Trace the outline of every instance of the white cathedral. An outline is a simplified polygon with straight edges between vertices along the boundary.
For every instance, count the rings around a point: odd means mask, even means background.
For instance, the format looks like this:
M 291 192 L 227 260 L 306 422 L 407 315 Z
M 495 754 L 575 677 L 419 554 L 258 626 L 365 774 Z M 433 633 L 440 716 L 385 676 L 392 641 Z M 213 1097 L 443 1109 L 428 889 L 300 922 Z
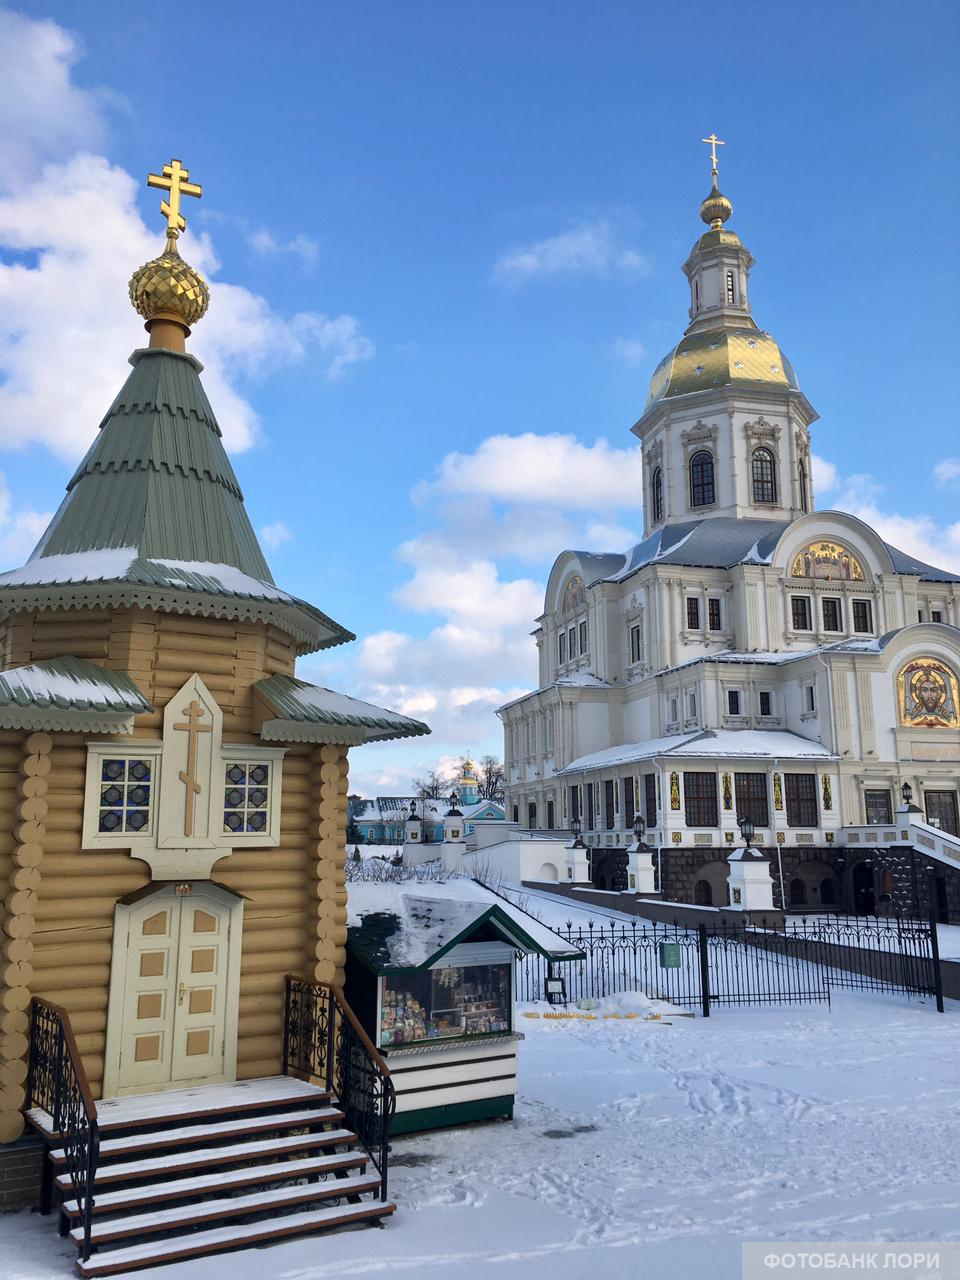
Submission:
M 728 856 L 741 846 L 740 819 L 754 822 L 755 843 L 771 855 L 774 900 L 786 905 L 874 910 L 880 901 L 919 911 L 931 900 L 942 918 L 960 918 L 960 716 L 960 576 L 917 561 L 883 541 L 873 529 L 848 513 L 815 510 L 809 429 L 817 416 L 778 342 L 753 320 L 749 288 L 753 256 L 727 224 L 733 205 L 718 190 L 715 162 L 713 188 L 699 212 L 707 226 L 682 267 L 690 289 L 689 325 L 654 371 L 645 408 L 632 430 L 641 441 L 644 463 L 643 540 L 624 554 L 564 550 L 553 566 L 535 636 L 539 651 L 539 688 L 499 709 L 505 736 L 507 820 L 536 832 L 582 830 L 582 841 L 591 850 L 633 846 L 636 816 L 643 820 L 645 842 L 660 853 L 657 886 L 665 898 L 719 905 L 728 903 Z

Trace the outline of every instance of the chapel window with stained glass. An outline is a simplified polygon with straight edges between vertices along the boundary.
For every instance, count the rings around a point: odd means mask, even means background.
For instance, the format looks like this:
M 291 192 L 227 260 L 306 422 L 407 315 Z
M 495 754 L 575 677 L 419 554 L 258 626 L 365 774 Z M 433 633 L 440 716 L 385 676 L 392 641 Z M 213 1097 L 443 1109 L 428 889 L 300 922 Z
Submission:
M 101 765 L 98 830 L 102 834 L 146 833 L 150 828 L 153 760 L 134 757 L 102 758 Z
M 223 830 L 225 834 L 249 834 L 266 832 L 268 827 L 270 776 L 270 766 L 267 762 L 245 761 L 241 762 L 227 762 L 225 768 L 224 821 Z

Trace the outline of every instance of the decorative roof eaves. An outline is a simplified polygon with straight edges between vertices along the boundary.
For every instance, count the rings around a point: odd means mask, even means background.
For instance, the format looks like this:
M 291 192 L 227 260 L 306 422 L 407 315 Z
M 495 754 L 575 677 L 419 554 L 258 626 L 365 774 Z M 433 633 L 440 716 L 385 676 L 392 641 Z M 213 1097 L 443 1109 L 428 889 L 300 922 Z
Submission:
M 99 712 L 86 712 L 66 710 L 53 706 L 11 706 L 0 708 L 0 729 L 49 732 L 79 732 L 129 735 L 134 731 L 134 714 L 118 714 L 113 716 Z
M 330 648 L 355 640 L 356 636 L 311 606 L 292 598 L 287 601 L 195 593 L 120 582 L 81 582 L 62 584 L 0 588 L 0 619 L 17 612 L 37 612 L 75 609 L 133 607 L 167 613 L 271 623 L 297 641 L 297 654 L 303 655 Z M 330 632 L 321 638 L 321 628 Z
M 371 742 L 389 741 L 424 735 L 430 731 L 425 725 L 418 728 L 398 727 L 394 730 L 357 725 L 325 723 L 274 718 L 263 721 L 259 734 L 264 741 L 272 741 L 356 746 Z M 412 720 L 410 724 L 420 724 Z
M 800 407 L 805 419 L 805 425 L 809 425 L 818 420 L 820 416 L 801 389 L 782 384 L 739 380 L 658 398 L 647 407 L 630 429 L 635 434 L 641 434 L 640 427 L 647 428 L 662 414 L 666 414 L 670 406 L 703 403 L 711 396 L 723 398 L 750 395 L 768 401 L 781 401 L 785 398 Z

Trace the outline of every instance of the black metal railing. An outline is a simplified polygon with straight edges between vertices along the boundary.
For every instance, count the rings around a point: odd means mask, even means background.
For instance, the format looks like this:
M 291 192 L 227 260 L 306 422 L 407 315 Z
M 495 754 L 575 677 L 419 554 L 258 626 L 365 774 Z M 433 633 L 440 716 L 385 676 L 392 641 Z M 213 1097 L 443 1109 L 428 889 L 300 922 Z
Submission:
M 88 1083 L 67 1012 L 60 1007 L 35 996 L 32 1001 L 26 1108 L 41 1108 L 51 1116 L 53 1135 L 62 1144 L 74 1199 L 77 1203 L 83 1233 L 81 1260 L 87 1261 L 91 1252 L 91 1231 L 94 1202 L 93 1192 L 99 1156 L 99 1128 L 96 1105 Z M 49 1211 L 49 1197 L 45 1193 L 43 1209 Z
M 286 980 L 283 1059 L 283 1072 L 322 1081 L 323 1087 L 332 1092 L 344 1113 L 347 1125 L 357 1136 L 380 1175 L 380 1199 L 386 1201 L 390 1129 L 396 1106 L 395 1090 L 387 1064 L 364 1031 L 339 988 L 325 983 L 312 983 L 289 975 Z
M 829 1003 L 832 989 L 874 990 L 918 998 L 933 997 L 942 1012 L 943 997 L 935 923 L 891 917 L 868 918 L 819 915 L 788 919 L 785 928 L 720 920 L 688 927 L 650 922 L 597 924 L 555 930 L 583 953 L 583 958 L 562 965 L 567 1000 L 600 999 L 616 993 L 635 991 L 683 1007 L 699 1007 L 707 1017 L 712 1005 Z M 520 1000 L 546 999 L 547 963 L 537 955 L 520 957 L 517 995 Z

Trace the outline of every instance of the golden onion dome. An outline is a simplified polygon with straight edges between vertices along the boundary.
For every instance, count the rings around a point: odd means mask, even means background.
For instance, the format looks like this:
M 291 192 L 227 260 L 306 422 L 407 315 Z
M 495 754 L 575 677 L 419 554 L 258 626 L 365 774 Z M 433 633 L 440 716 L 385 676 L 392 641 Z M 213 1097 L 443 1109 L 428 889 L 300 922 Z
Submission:
M 658 401 L 699 391 L 710 391 L 734 385 L 777 386 L 800 390 L 793 366 L 774 338 L 762 330 L 746 327 L 709 330 L 687 335 L 661 360 L 652 377 L 646 408 Z
M 177 248 L 175 232 L 168 232 L 165 249 L 161 255 L 140 267 L 132 276 L 129 287 L 130 300 L 136 310 L 147 322 L 164 319 L 173 321 L 189 328 L 203 317 L 209 304 L 209 287 L 197 271 L 182 259 Z
M 703 221 L 714 230 L 719 230 L 727 220 L 731 217 L 733 210 L 732 202 L 720 192 L 717 186 L 716 177 L 714 177 L 711 193 L 702 203 L 700 207 L 700 216 Z

